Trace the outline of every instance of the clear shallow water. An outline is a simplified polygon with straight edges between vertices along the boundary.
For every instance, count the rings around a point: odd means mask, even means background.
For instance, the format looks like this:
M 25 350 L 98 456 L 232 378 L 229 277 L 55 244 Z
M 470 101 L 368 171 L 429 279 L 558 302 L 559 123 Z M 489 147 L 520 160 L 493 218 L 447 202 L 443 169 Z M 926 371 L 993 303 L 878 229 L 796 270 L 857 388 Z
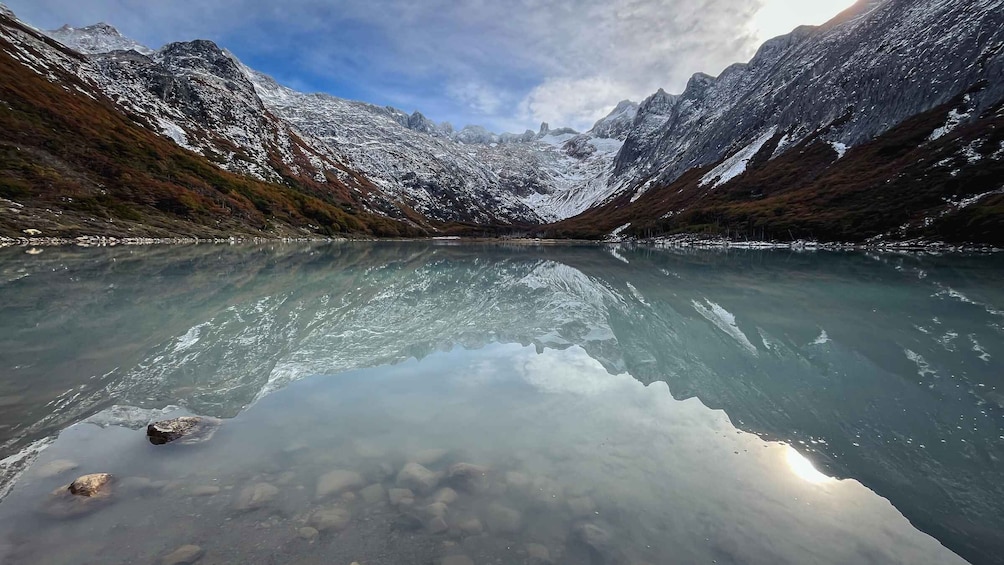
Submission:
M 51 248 L 34 257 L 11 249 L 0 254 L 0 431 L 9 494 L 0 503 L 0 556 L 13 563 L 119 563 L 152 561 L 185 543 L 205 549 L 200 563 L 426 563 L 456 553 L 480 562 L 529 563 L 528 544 L 541 544 L 557 563 L 929 563 L 1000 562 L 1004 516 L 1001 476 L 1004 263 L 997 257 L 929 257 L 852 254 L 674 252 L 631 249 L 348 244 L 327 246 L 212 247 L 88 250 Z M 427 497 L 417 496 L 414 510 L 395 509 L 384 499 L 315 498 L 318 478 L 335 468 L 359 472 L 364 483 L 394 487 L 394 473 L 431 448 L 446 452 L 427 466 L 435 472 L 461 461 L 486 466 L 486 484 L 459 492 L 446 512 L 447 533 L 428 533 Z M 119 476 L 110 504 L 82 517 L 57 521 L 40 511 L 52 490 L 89 471 Z M 227 419 L 212 441 L 198 446 L 151 446 L 141 431 L 148 421 L 177 413 L 210 415 Z M 323 531 L 312 543 L 297 535 L 317 511 L 338 507 L 352 515 L 344 531 Z M 275 497 L 256 510 L 237 510 L 242 489 L 264 482 L 275 488 Z M 71 459 L 78 468 L 43 478 L 46 463 Z M 500 525 L 499 506 L 518 512 L 518 526 Z M 476 517 L 486 534 L 459 530 Z M 219 486 L 217 494 L 193 496 L 203 486 Z

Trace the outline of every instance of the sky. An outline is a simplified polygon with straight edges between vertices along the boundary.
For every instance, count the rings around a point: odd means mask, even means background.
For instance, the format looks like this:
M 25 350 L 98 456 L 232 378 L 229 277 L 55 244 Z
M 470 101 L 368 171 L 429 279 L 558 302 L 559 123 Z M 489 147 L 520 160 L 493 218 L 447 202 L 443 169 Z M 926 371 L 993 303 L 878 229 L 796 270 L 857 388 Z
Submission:
M 435 121 L 448 121 L 457 127 L 475 123 L 496 131 L 536 130 L 540 123 L 586 130 L 624 98 L 639 102 L 660 88 L 679 94 L 695 72 L 716 75 L 731 63 L 747 61 L 764 40 L 788 32 L 799 24 L 821 24 L 852 4 L 851 0 L 213 0 L 1 0 L 23 20 L 43 30 L 67 24 L 79 27 L 102 21 L 117 27 L 124 34 L 154 48 L 175 41 L 209 38 L 238 56 L 243 62 L 300 91 L 321 92 L 422 113 Z

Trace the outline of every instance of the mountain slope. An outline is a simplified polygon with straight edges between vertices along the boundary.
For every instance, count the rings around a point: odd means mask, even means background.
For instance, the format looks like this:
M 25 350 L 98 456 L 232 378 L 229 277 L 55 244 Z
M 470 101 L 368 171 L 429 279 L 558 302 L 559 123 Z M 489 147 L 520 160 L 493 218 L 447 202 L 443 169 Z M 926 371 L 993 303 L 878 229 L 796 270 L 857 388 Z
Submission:
M 824 130 L 772 159 L 779 136 L 775 133 L 745 164 L 745 172 L 716 187 L 722 167 L 708 166 L 691 170 L 672 183 L 654 187 L 635 200 L 626 193 L 606 205 L 556 225 L 543 228 L 549 235 L 601 238 L 625 225 L 618 235 L 644 237 L 692 233 L 755 240 L 898 241 L 917 238 L 958 243 L 976 242 L 1004 245 L 1004 103 L 985 110 L 976 121 L 941 133 L 966 106 L 972 95 L 963 95 L 953 102 L 914 117 L 872 141 L 850 149 L 836 148 L 824 140 L 829 130 Z M 721 164 L 733 166 L 737 164 L 727 159 Z
M 4 205 L 0 214 L 0 236 L 17 237 L 26 229 L 40 230 L 44 236 L 74 236 L 86 233 L 124 237 L 194 235 L 205 237 L 239 235 L 282 237 L 340 233 L 369 233 L 385 235 L 420 233 L 415 229 L 383 217 L 359 212 L 349 185 L 337 183 L 324 187 L 293 183 L 269 183 L 230 174 L 128 119 L 94 85 L 80 79 L 75 71 L 88 65 L 82 57 L 0 13 L 0 125 L 0 195 Z
M 974 112 L 981 113 L 1004 96 L 1004 3 L 1000 0 L 974 0 L 967 2 L 946 2 L 942 0 L 863 0 L 822 27 L 804 27 L 765 43 L 748 64 L 733 65 L 716 78 L 696 74 L 680 96 L 655 95 L 640 108 L 634 128 L 615 164 L 615 177 L 633 179 L 633 189 L 648 179 L 666 185 L 694 167 L 710 165 L 748 146 L 769 131 L 782 133 L 777 152 L 783 152 L 828 126 L 825 140 L 852 146 L 866 142 L 911 117 L 944 104 L 983 80 L 988 85 L 970 100 Z M 654 121 L 663 123 L 657 128 L 639 127 Z

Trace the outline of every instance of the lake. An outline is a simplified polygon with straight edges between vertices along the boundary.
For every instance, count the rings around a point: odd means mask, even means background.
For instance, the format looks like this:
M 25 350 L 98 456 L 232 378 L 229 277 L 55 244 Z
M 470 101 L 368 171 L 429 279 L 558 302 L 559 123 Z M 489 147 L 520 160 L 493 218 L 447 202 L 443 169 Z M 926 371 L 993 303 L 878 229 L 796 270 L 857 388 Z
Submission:
M 654 249 L 648 247 L 389 242 L 377 243 L 218 245 L 0 250 L 0 562 L 13 564 L 224 563 L 381 563 L 735 564 L 1004 563 L 1004 257 L 964 255 Z M 155 445 L 145 435 L 148 423 L 188 415 L 220 419 L 206 441 Z M 71 497 L 65 487 L 90 473 L 112 474 L 102 498 Z

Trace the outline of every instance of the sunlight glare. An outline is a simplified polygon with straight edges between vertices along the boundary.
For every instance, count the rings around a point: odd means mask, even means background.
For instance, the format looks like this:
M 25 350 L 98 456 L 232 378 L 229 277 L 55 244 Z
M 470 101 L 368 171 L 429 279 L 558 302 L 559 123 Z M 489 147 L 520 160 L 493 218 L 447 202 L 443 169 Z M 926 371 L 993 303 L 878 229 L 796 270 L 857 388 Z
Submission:
M 791 446 L 787 446 L 787 451 L 786 456 L 787 462 L 792 472 L 804 481 L 814 484 L 822 484 L 836 480 L 824 474 L 819 471 L 813 466 L 812 462 Z
M 847 8 L 854 4 L 854 0 L 764 0 L 763 6 L 756 14 L 751 24 L 752 29 L 760 42 L 781 35 L 788 33 L 800 25 L 818 25 L 826 22 Z

